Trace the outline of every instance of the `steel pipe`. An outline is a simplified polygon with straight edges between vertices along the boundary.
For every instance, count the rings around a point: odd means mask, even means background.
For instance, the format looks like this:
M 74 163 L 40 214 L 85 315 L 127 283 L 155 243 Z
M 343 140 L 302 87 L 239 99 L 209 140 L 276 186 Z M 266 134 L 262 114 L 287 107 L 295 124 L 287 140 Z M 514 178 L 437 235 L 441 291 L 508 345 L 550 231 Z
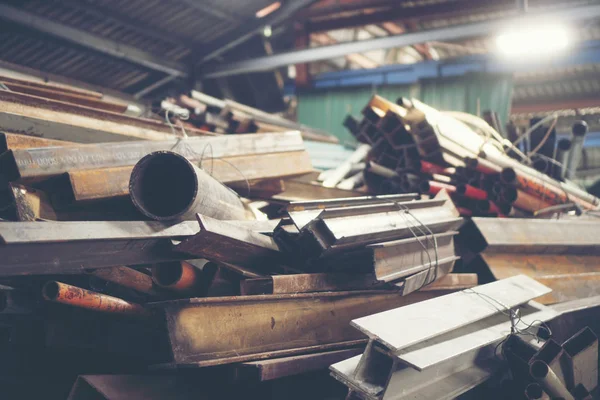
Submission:
M 572 144 L 571 140 L 566 139 L 559 140 L 557 145 L 556 160 L 560 165 L 556 165 L 556 179 L 564 180 L 567 169 L 569 154 Z
M 150 154 L 142 158 L 135 166 L 131 174 L 129 189 L 131 198 L 135 207 L 146 216 L 156 220 L 164 221 L 171 220 L 194 220 L 198 213 L 217 219 L 226 220 L 240 220 L 249 219 L 247 211 L 239 196 L 193 164 L 184 157 L 176 153 L 164 151 L 158 151 Z
M 531 383 L 526 387 L 525 391 L 525 395 L 528 400 L 550 400 L 550 398 L 543 390 L 541 386 L 537 383 Z
M 191 294 L 198 293 L 201 289 L 203 281 L 202 271 L 190 263 L 182 261 L 183 262 L 171 262 L 161 263 L 153 266 L 152 271 L 152 276 L 155 283 L 159 286 L 174 292 L 185 294 Z
M 93 276 L 134 290 L 141 293 L 153 296 L 159 295 L 159 294 L 154 287 L 152 278 L 148 275 L 129 267 L 115 267 L 113 268 L 108 268 L 92 269 L 86 270 L 86 273 Z
M 572 136 L 571 141 L 572 145 L 571 149 L 569 153 L 566 171 L 565 175 L 567 179 L 572 179 L 575 177 L 577 169 L 581 161 L 581 157 L 583 150 L 583 146 L 588 129 L 588 124 L 584 121 L 579 121 L 574 123 L 572 127 Z
M 548 366 L 546 363 L 540 360 L 535 360 L 530 366 L 530 372 L 533 378 L 537 380 L 544 390 L 552 398 L 561 398 L 565 400 L 574 400 L 574 398 L 565 387 L 553 371 Z
M 147 317 L 153 315 L 150 311 L 138 304 L 128 302 L 118 298 L 98 293 L 56 281 L 49 281 L 42 287 L 42 295 L 46 300 L 76 307 L 107 313 L 129 315 L 142 316 Z

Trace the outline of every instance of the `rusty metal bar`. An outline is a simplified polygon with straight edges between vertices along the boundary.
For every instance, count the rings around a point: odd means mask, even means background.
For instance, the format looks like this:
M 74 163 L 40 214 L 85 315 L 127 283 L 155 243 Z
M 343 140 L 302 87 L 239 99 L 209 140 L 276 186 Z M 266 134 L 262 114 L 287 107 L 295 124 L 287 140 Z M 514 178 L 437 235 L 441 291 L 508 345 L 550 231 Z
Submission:
M 0 154 L 10 150 L 24 149 L 31 148 L 50 147 L 76 145 L 76 143 L 58 140 L 47 139 L 33 136 L 0 132 Z
M 192 221 L 169 225 L 158 222 L 85 222 L 0 222 L 0 276 L 4 276 L 74 272 L 84 269 L 144 264 L 189 258 L 186 254 L 175 252 L 172 247 L 171 238 L 180 240 L 193 235 L 199 231 L 197 222 Z
M 468 227 L 470 238 L 465 242 L 473 252 L 478 253 L 484 250 L 488 253 L 575 254 L 596 255 L 600 254 L 600 239 L 597 234 L 597 223 L 593 220 L 558 220 L 524 219 L 513 218 L 509 219 L 473 218 L 473 225 Z
M 274 275 L 269 277 L 253 279 L 247 279 L 240 282 L 240 287 L 241 295 L 284 294 L 338 291 L 380 289 L 386 289 L 391 290 L 390 286 L 380 282 L 372 275 L 366 274 L 320 273 L 304 274 Z
M 83 289 L 70 285 L 55 281 L 51 281 L 46 283 L 42 289 L 42 294 L 45 300 L 64 304 L 75 307 L 83 308 L 100 312 L 145 317 L 149 317 L 153 315 L 151 311 L 138 304 L 130 303 L 124 300 Z
M 266 272 L 276 269 L 284 262 L 284 258 L 272 238 L 251 231 L 243 227 L 204 216 L 198 215 L 198 221 L 200 225 L 199 232 L 195 235 L 185 240 L 174 248 L 178 251 L 196 256 L 193 258 L 201 258 L 220 263 L 226 263 Z
M 318 353 L 278 358 L 267 360 L 251 361 L 235 365 L 233 373 L 236 381 L 243 382 L 253 381 L 256 382 L 262 382 L 305 373 L 310 371 L 323 370 L 327 369 L 330 365 L 362 353 L 364 349 L 364 345 L 360 345 L 356 348 L 330 351 Z
M 396 293 L 373 291 L 355 291 L 351 292 L 330 292 L 315 294 L 301 294 L 250 296 L 192 299 L 158 303 L 154 304 L 165 311 L 173 355 L 172 365 L 205 366 L 324 351 L 350 347 L 364 342 L 363 336 L 348 325 L 353 318 L 435 297 L 432 293 L 417 293 L 404 297 Z
M 0 83 L 3 83 L 11 91 L 60 101 L 116 113 L 123 113 L 127 111 L 128 106 L 125 104 L 110 102 L 78 94 L 74 94 L 66 93 L 61 90 L 56 90 L 49 87 L 47 88 L 38 88 L 22 84 L 6 82 L 0 77 Z
M 312 166 L 307 152 L 303 151 L 288 152 L 220 158 L 205 157 L 202 164 L 203 168 L 212 176 L 222 183 L 239 183 L 242 190 L 247 191 L 246 180 L 251 184 L 251 193 L 256 193 L 256 189 L 252 186 L 253 180 L 278 178 L 307 173 L 312 171 Z M 50 185 L 50 190 L 53 195 L 53 204 L 65 205 L 75 202 L 104 199 L 129 195 L 129 181 L 133 166 L 71 171 L 60 177 Z
M 162 151 L 149 154 L 141 159 L 135 166 L 131 174 L 129 187 L 131 199 L 135 207 L 142 213 L 152 219 L 162 221 L 195 219 L 197 213 L 221 220 L 237 220 L 250 219 L 250 214 L 237 194 L 220 183 L 204 171 L 197 167 L 184 157 L 176 153 Z
M 302 139 L 299 132 L 285 132 L 269 134 L 255 134 L 213 137 L 195 137 L 184 139 L 177 139 L 162 141 L 140 141 L 128 143 L 108 143 L 96 145 L 87 145 L 47 148 L 27 149 L 8 151 L 0 156 L 0 169 L 3 175 L 9 180 L 38 178 L 55 176 L 73 170 L 105 168 L 128 166 L 133 166 L 143 157 L 150 153 L 157 151 L 170 151 L 177 152 L 193 161 L 200 161 L 205 157 L 215 158 L 305 150 Z
M 128 267 L 115 267 L 111 268 L 90 269 L 85 271 L 86 273 L 96 277 L 134 290 L 141 293 L 152 296 L 156 296 L 161 295 L 155 288 L 151 277 L 144 273 Z

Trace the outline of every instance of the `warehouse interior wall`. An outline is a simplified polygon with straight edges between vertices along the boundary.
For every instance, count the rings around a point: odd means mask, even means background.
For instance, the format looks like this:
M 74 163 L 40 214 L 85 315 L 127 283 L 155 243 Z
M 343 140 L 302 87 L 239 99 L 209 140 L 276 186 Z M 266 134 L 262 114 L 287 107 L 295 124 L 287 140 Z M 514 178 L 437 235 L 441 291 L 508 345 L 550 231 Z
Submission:
M 418 99 L 442 111 L 462 111 L 476 115 L 488 110 L 496 111 L 503 124 L 508 123 L 513 87 L 513 77 L 509 74 L 485 74 L 477 73 L 454 78 L 423 80 L 416 84 L 345 88 L 333 88 L 298 92 L 298 122 L 327 131 L 339 138 L 342 143 L 352 144 L 356 142 L 350 133 L 343 127 L 342 122 L 348 114 L 358 117 L 372 95 L 377 94 L 394 102 L 399 97 L 409 97 Z

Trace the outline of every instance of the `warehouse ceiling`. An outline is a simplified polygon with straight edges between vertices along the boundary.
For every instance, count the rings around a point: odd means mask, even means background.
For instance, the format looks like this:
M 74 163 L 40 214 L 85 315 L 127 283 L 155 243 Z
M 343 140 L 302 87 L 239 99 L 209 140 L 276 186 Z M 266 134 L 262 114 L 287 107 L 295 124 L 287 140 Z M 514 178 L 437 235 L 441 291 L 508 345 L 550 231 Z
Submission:
M 289 0 L 274 3 L 270 0 L 1 0 L 0 17 L 5 20 L 0 25 L 0 67 L 16 69 L 27 67 L 41 76 L 55 75 L 136 96 L 143 97 L 168 87 L 191 87 L 206 66 L 218 68 L 219 62 L 249 57 L 242 43 L 262 32 L 265 25 L 273 26 L 272 42 L 275 53 L 294 48 L 294 38 L 304 33 L 308 39 L 306 46 L 314 47 L 414 32 L 494 19 L 515 14 L 515 0 L 480 1 L 473 0 Z M 385 64 L 406 63 L 450 58 L 490 51 L 489 39 L 474 38 L 469 40 L 436 42 L 349 55 L 310 64 L 311 72 L 317 73 L 335 70 L 374 68 Z M 530 12 L 600 3 L 598 0 L 529 0 Z M 566 84 L 544 90 L 589 90 L 589 83 L 595 79 L 595 73 L 586 70 L 583 83 L 578 75 Z M 589 40 L 600 40 L 599 23 L 586 23 L 581 29 L 581 36 Z M 525 88 L 516 94 L 524 99 L 547 92 L 532 93 L 533 88 Z M 271 48 L 267 45 L 261 55 L 271 54 Z M 264 15 L 256 16 L 262 10 Z

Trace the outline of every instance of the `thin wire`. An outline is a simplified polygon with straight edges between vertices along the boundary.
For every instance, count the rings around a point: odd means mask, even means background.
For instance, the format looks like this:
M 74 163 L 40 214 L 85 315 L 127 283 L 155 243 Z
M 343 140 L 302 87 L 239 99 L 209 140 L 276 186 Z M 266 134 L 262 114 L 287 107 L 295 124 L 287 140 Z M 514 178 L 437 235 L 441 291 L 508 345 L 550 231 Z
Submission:
M 437 238 L 430 229 L 413 214 L 412 214 L 407 206 L 398 202 L 394 202 L 400 211 L 404 211 L 400 215 L 404 218 L 407 223 L 407 227 L 424 250 L 429 262 L 429 266 L 427 270 L 427 274 L 421 285 L 417 290 L 419 290 L 437 279 L 439 264 Z M 429 246 L 424 244 L 420 239 L 424 236 L 429 244 L 433 240 L 433 247 L 435 254 L 435 264 L 433 264 L 431 256 L 429 252 Z M 411 228 L 410 222 L 407 215 L 413 218 L 420 226 L 413 225 Z M 433 268 L 434 274 L 433 280 L 429 281 L 430 275 Z M 414 227 L 419 231 L 420 235 L 418 235 L 412 228 Z M 422 226 L 425 229 L 421 229 Z
M 171 149 L 172 151 L 176 151 L 179 146 L 183 147 L 182 155 L 187 158 L 190 158 L 185 154 L 191 154 L 195 160 L 199 160 L 199 167 L 204 170 L 203 165 L 205 154 L 207 149 L 210 149 L 211 159 L 210 171 L 206 171 L 213 177 L 214 160 L 217 159 L 227 164 L 233 168 L 239 173 L 246 184 L 247 192 L 247 197 L 250 197 L 251 191 L 249 180 L 239 168 L 232 163 L 224 159 L 218 157 L 214 157 L 213 148 L 211 143 L 206 143 L 200 155 L 187 143 L 188 136 L 182 123 L 180 126 L 182 132 L 182 136 L 178 135 L 169 117 L 170 110 L 166 110 L 165 115 L 165 119 L 172 131 L 173 135 L 178 136 L 178 140 Z M 189 115 L 185 116 L 181 116 L 178 118 L 185 120 L 189 119 Z M 237 195 L 235 191 L 226 186 L 231 191 Z

